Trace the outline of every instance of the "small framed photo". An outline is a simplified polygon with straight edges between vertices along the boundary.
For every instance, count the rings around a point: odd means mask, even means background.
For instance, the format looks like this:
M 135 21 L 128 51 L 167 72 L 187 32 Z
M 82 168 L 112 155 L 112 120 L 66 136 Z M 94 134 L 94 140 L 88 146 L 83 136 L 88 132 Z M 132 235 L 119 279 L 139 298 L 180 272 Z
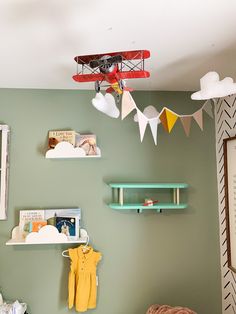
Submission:
M 225 187 L 225 193 L 226 215 L 226 222 L 227 242 L 227 246 L 228 266 L 232 271 L 236 273 L 236 135 L 235 137 L 231 137 L 223 140 L 224 155 Z

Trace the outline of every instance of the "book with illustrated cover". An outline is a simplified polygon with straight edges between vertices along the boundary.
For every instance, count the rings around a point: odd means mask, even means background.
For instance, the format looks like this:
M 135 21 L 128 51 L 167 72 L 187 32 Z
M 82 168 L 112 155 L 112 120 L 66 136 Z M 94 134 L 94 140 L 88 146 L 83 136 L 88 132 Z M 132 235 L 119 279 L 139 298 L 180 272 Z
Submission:
M 32 221 L 30 222 L 29 223 L 29 232 L 38 232 L 43 226 L 47 225 L 47 221 Z
M 26 237 L 27 235 L 30 231 L 30 224 L 31 222 L 40 221 L 44 221 L 44 210 L 20 210 L 19 221 L 19 225 L 20 231 L 23 237 Z
M 76 138 L 75 146 L 78 147 L 82 148 L 85 151 L 86 155 L 97 155 L 97 150 L 96 135 L 94 134 L 78 134 L 77 133 Z
M 45 220 L 46 218 L 48 224 L 54 225 L 56 228 L 58 223 L 59 226 L 59 221 L 61 221 L 63 217 L 66 222 L 66 219 L 71 220 L 70 230 L 66 230 L 70 228 L 67 227 L 69 223 L 65 224 L 64 226 L 65 228 L 60 229 L 59 227 L 57 228 L 60 233 L 63 231 L 63 233 L 68 234 L 69 239 L 75 239 L 79 238 L 79 233 L 81 214 L 81 209 L 79 208 L 72 208 L 68 209 L 51 209 L 45 210 Z M 74 225 L 74 229 L 72 226 L 72 221 Z
M 76 235 L 77 226 L 76 225 L 76 218 L 74 217 L 56 217 L 56 225 L 55 225 L 59 232 L 59 233 L 63 233 L 69 237 L 75 237 Z
M 57 131 L 49 131 L 48 134 L 48 148 L 52 149 L 60 142 L 65 141 L 71 143 L 74 147 L 75 145 L 75 140 L 76 132 L 72 130 L 59 130 Z
M 62 228 L 57 230 L 60 232 L 66 233 L 66 227 L 69 226 L 69 220 L 70 222 L 70 227 L 67 233 L 70 240 L 79 238 L 79 231 L 81 215 L 81 208 L 69 208 L 67 209 L 55 209 L 33 210 L 20 210 L 19 224 L 21 233 L 24 238 L 32 231 L 39 231 L 40 228 L 47 224 L 57 227 L 57 223 L 64 218 L 65 225 L 65 229 Z M 66 220 L 68 221 L 66 224 Z

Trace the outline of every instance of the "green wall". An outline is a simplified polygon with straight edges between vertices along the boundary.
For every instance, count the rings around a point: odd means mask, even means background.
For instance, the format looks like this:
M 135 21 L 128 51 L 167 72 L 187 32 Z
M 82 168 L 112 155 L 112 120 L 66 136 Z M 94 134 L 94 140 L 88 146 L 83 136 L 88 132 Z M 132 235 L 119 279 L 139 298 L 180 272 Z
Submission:
M 23 209 L 76 207 L 82 207 L 82 223 L 89 233 L 92 246 L 103 253 L 103 259 L 98 267 L 99 281 L 98 304 L 94 314 L 144 314 L 149 305 L 154 303 L 190 306 L 199 314 L 221 313 L 221 302 L 216 174 L 214 121 L 204 113 L 204 133 L 193 120 L 191 136 L 186 137 L 179 121 L 169 135 L 159 128 L 158 147 L 154 144 L 148 127 L 142 144 L 140 142 L 138 124 L 133 122 L 133 113 L 123 121 L 107 117 L 93 108 L 91 102 L 94 92 L 84 91 L 12 90 L 2 89 L 0 93 L 0 121 L 11 126 L 9 204 L 8 221 L 0 221 L 0 288 L 5 299 L 18 299 L 27 302 L 31 314 L 67 314 L 67 279 L 69 268 L 69 260 L 62 257 L 61 252 L 66 249 L 66 245 L 5 246 L 5 242 L 9 239 L 11 230 L 18 222 L 18 210 Z M 152 212 L 145 214 L 123 213 L 109 209 L 106 203 L 110 201 L 112 195 L 107 183 L 111 181 L 144 182 L 187 182 L 190 187 L 185 195 L 190 206 L 186 210 L 156 214 Z M 44 158 L 47 142 L 47 134 L 48 130 L 69 128 L 82 133 L 91 132 L 96 133 L 102 153 L 102 159 L 50 160 Z M 190 93 L 174 92 L 137 92 L 133 94 L 137 104 L 149 105 L 154 104 L 160 110 L 165 105 L 181 114 L 194 113 L 202 103 L 190 101 Z

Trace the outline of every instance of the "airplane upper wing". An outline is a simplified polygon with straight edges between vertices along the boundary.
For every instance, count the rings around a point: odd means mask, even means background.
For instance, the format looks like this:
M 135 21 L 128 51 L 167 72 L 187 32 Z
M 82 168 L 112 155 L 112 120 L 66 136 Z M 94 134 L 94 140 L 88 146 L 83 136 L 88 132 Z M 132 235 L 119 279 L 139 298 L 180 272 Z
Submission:
M 150 57 L 150 51 L 146 50 L 133 50 L 135 51 L 118 52 L 114 54 L 120 54 L 123 58 L 124 59 L 128 60 L 141 59 L 146 59 Z
M 94 82 L 98 80 L 98 81 L 102 81 L 104 79 L 104 75 L 99 73 L 97 74 L 77 74 L 73 76 L 73 79 L 77 82 Z
M 107 55 L 112 56 L 121 55 L 124 60 L 144 59 L 151 57 L 150 56 L 150 52 L 147 50 L 134 50 L 132 51 L 117 52 L 98 54 L 90 55 L 78 56 L 77 56 L 73 59 L 79 64 L 89 64 L 90 61 L 99 59 L 102 57 Z

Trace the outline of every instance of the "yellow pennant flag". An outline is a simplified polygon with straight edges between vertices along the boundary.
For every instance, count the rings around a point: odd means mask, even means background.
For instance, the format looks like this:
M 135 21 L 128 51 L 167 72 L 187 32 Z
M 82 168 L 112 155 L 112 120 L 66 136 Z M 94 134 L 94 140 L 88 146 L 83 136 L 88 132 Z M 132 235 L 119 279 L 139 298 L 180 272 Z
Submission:
M 166 131 L 170 133 L 178 118 L 178 116 L 173 112 L 167 109 L 164 109 L 162 113 L 159 118 L 160 119 L 163 126 Z

